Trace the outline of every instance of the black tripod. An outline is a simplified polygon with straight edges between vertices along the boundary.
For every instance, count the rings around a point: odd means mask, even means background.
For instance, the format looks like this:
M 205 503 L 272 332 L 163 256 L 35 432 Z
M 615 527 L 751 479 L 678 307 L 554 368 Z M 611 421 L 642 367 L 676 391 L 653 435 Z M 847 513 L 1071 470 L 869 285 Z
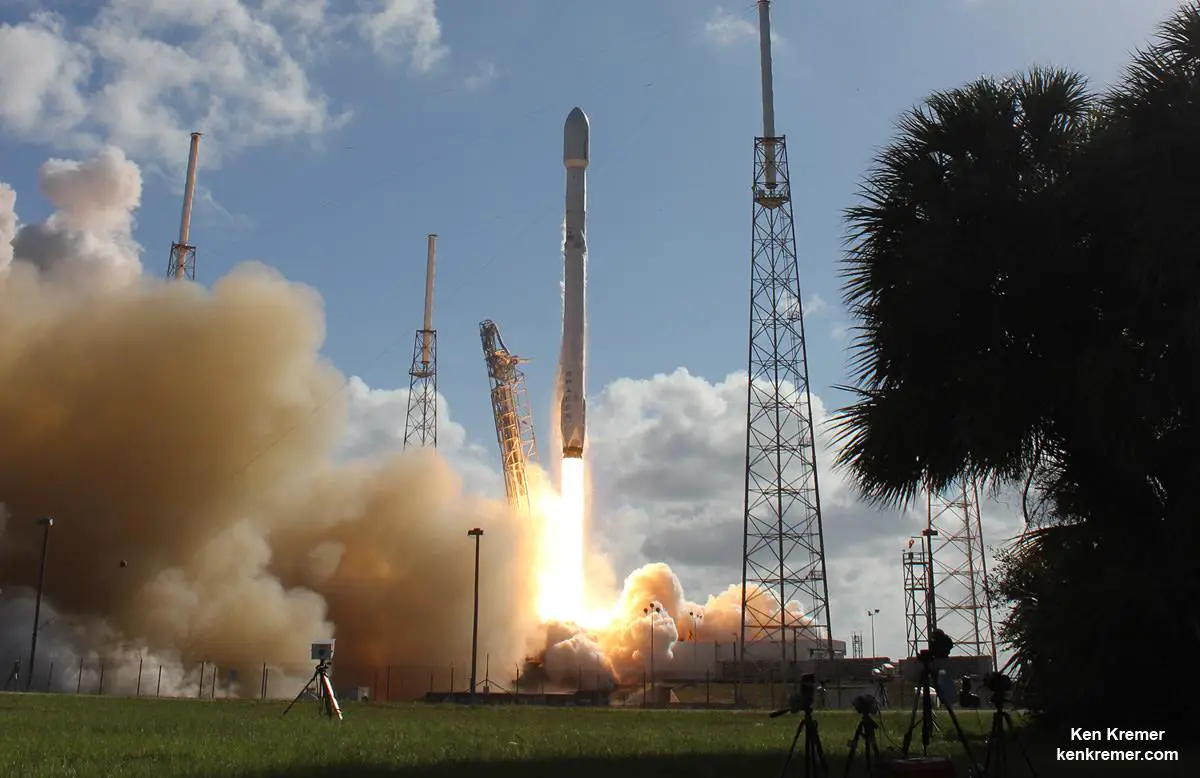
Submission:
M 286 715 L 298 701 L 307 694 L 314 693 L 319 704 L 318 712 L 331 718 L 336 717 L 339 721 L 343 720 L 341 709 L 332 688 L 328 674 L 329 666 L 328 661 L 320 661 L 317 666 L 313 675 L 304 687 L 282 713 L 281 717 Z
M 860 720 L 849 744 L 849 751 L 844 771 L 843 778 L 849 777 L 860 738 L 864 741 L 863 755 L 868 775 L 872 775 L 872 766 L 878 762 L 880 754 L 875 735 L 875 731 L 879 726 L 872 717 L 872 708 L 877 709 L 877 701 L 868 695 L 864 695 L 854 701 L 855 707 L 860 713 Z
M 794 756 L 802 733 L 804 734 L 805 778 L 828 778 L 830 772 L 818 731 L 818 726 L 813 714 L 813 701 L 815 690 L 815 678 L 811 675 L 802 676 L 800 693 L 793 695 L 788 708 L 775 711 L 770 714 L 771 719 L 790 713 L 803 713 L 781 771 L 780 778 L 786 778 L 790 764 Z
M 1038 777 L 1027 752 L 1018 738 L 1010 713 L 1004 707 L 1007 701 L 1007 692 L 1012 682 L 1005 676 L 996 672 L 985 678 L 985 685 L 992 689 L 992 703 L 995 709 L 990 733 L 987 740 L 987 748 L 982 772 L 980 778 L 1007 778 L 1007 741 L 1010 736 L 1027 765 L 1031 778 Z
M 918 703 L 922 706 L 922 754 L 927 756 L 934 724 L 931 688 L 936 680 L 933 668 L 934 656 L 931 650 L 926 649 L 919 652 L 918 658 L 922 666 L 920 681 L 921 692 L 914 698 L 911 715 L 910 726 L 903 739 L 902 756 L 908 758 L 913 734 L 916 728 Z M 942 702 L 955 728 L 958 738 L 972 766 L 977 764 L 964 733 L 949 701 L 943 698 Z M 930 643 L 939 649 L 937 634 L 950 641 L 939 631 Z M 948 655 L 950 650 L 945 650 L 943 654 Z

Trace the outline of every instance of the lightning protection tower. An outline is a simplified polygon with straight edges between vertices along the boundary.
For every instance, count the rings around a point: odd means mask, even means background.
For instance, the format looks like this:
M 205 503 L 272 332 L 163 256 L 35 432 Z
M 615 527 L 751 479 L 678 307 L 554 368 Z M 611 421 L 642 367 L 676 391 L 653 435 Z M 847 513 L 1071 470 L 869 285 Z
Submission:
M 986 569 L 986 558 L 979 505 L 978 487 L 972 479 L 963 476 L 942 493 L 929 492 L 927 530 L 930 536 L 929 556 L 932 622 L 954 641 L 956 653 L 968 656 L 989 656 L 995 665 L 996 648 Z
M 407 450 L 411 445 L 436 448 L 437 444 L 437 334 L 433 326 L 433 297 L 437 235 L 430 233 L 427 237 L 427 261 L 423 328 L 416 331 L 413 353 L 403 448 Z
M 930 575 L 925 537 L 912 537 L 902 554 L 903 582 L 906 623 L 906 636 L 908 656 L 916 657 L 921 649 L 927 647 L 931 616 L 929 588 Z
M 167 272 L 168 279 L 179 280 L 195 280 L 196 247 L 189 243 L 190 231 L 190 224 L 196 177 L 199 143 L 202 134 L 194 131 L 191 136 L 179 237 L 178 241 L 172 243 Z
M 816 454 L 785 137 L 775 132 L 768 0 L 758 0 L 763 108 L 763 136 L 755 139 L 752 198 L 753 203 L 744 520 L 742 626 L 739 643 L 739 678 L 746 678 L 746 638 L 771 643 L 771 655 L 778 655 L 783 667 L 788 667 L 787 630 L 801 628 L 815 647 L 814 656 L 834 657 L 830 620 Z M 794 601 L 805 614 L 801 621 L 785 606 Z
M 489 319 L 480 324 L 481 341 L 491 387 L 490 393 L 508 500 L 514 510 L 528 515 L 531 509 L 526 465 L 537 462 L 536 442 L 524 376 L 518 366 L 528 360 L 512 355 L 504 345 L 497 326 Z

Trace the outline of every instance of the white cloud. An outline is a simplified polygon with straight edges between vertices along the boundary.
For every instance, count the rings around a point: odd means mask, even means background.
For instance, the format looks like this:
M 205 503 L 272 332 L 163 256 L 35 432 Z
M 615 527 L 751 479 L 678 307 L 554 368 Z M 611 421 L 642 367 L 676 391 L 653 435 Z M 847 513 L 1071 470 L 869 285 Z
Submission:
M 436 15 L 435 0 L 372 0 L 373 12 L 362 15 L 358 21 L 365 35 L 378 53 L 386 55 L 409 54 L 412 65 L 418 72 L 427 72 L 448 54 L 448 48 L 442 45 L 440 25 Z
M 320 54 L 361 37 L 379 54 L 391 58 L 406 55 L 415 71 L 425 73 L 446 55 L 433 0 L 380 0 L 350 13 L 322 0 L 265 0 L 259 4 L 230 0 L 193 0 L 187 3 L 162 3 L 155 0 L 108 0 L 89 18 L 72 25 L 61 15 L 37 10 L 21 23 L 0 25 L 0 129 L 19 138 L 47 143 L 61 150 L 93 152 L 106 144 L 118 145 L 132 157 L 165 163 L 171 170 L 184 165 L 187 132 L 206 131 L 205 163 L 214 166 L 225 153 L 293 137 L 317 137 L 348 122 L 350 112 L 333 109 L 328 98 L 310 80 L 308 69 Z
M 495 65 L 490 62 L 485 62 L 480 64 L 475 72 L 467 76 L 464 80 L 464 84 L 467 89 L 474 90 L 485 88 L 495 81 L 498 74 Z
M 718 47 L 727 47 L 750 41 L 755 41 L 758 37 L 758 29 L 757 22 L 731 13 L 719 5 L 714 11 L 710 19 L 704 26 L 704 33 L 708 40 Z M 784 39 L 772 30 L 771 41 L 773 46 L 780 46 L 784 45 Z

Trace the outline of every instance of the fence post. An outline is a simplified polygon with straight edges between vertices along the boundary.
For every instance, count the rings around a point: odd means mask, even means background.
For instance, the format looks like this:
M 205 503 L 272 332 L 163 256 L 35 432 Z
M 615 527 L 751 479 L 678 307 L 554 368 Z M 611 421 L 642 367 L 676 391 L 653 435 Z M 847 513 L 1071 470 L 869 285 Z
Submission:
M 103 687 L 105 671 L 105 662 L 101 659 L 100 670 L 98 691 L 97 694 L 99 695 L 103 695 Z
M 260 675 L 260 699 L 265 700 L 267 689 L 267 682 L 268 672 L 266 663 L 264 662 L 262 667 L 262 671 Z
M 390 691 L 391 669 L 391 665 L 388 665 L 387 667 L 385 679 L 385 701 L 390 702 Z
M 218 670 L 219 668 L 214 664 L 212 676 L 211 685 L 210 699 L 215 699 L 215 689 L 217 680 Z
M 80 656 L 79 664 L 79 668 L 77 682 L 77 694 L 81 693 L 82 674 L 84 663 L 84 658 Z
M 48 694 L 51 690 L 53 671 L 53 661 L 51 661 L 48 668 L 46 690 Z
M 160 663 L 158 670 L 158 677 L 156 691 L 156 698 L 161 696 L 161 687 L 163 667 Z
M 140 697 L 140 691 L 142 679 L 144 659 L 144 654 L 139 654 L 139 670 L 136 687 L 135 696 Z
M 198 683 L 198 690 L 197 699 L 202 699 L 203 693 L 204 672 L 206 667 L 206 660 L 203 660 L 200 669 L 200 675 Z

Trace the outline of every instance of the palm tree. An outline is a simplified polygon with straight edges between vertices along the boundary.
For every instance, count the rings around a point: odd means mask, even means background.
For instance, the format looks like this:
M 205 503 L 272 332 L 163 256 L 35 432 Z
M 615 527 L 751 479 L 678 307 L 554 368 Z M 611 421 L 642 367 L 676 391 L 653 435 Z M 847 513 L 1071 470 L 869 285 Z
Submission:
M 1062 337 L 1085 326 L 1073 309 L 1056 304 L 1056 297 L 1077 278 L 1075 238 L 1062 228 L 1075 163 L 1090 134 L 1094 103 L 1081 76 L 1067 71 L 1038 69 L 1005 81 L 982 79 L 957 90 L 935 94 L 901 119 L 898 138 L 881 153 L 862 190 L 864 203 L 848 210 L 850 245 L 845 273 L 847 302 L 859 323 L 853 363 L 858 401 L 841 411 L 836 423 L 842 446 L 840 464 L 849 466 L 866 497 L 882 502 L 904 502 L 926 486 L 939 490 L 966 470 L 982 477 L 1018 477 L 1031 463 L 1044 428 L 1043 400 L 1055 383 L 1046 362 L 1070 351 Z

